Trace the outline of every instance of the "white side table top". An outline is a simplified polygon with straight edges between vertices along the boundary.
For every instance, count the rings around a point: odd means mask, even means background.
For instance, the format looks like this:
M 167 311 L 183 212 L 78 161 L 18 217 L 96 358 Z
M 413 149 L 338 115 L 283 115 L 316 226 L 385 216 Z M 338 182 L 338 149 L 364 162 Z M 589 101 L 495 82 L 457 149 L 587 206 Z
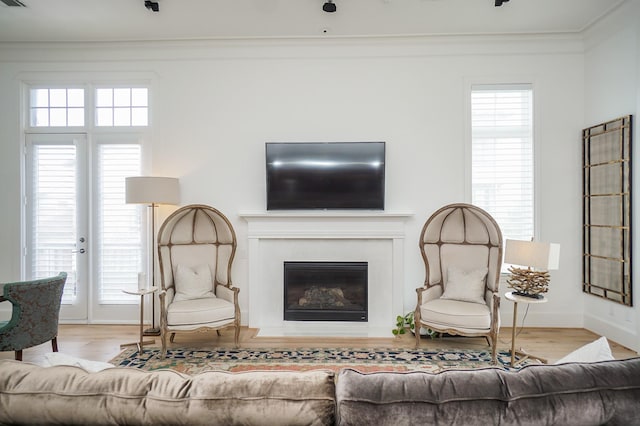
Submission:
M 549 301 L 543 294 L 541 298 L 533 298 L 514 294 L 515 292 L 511 291 L 504 294 L 505 298 L 513 302 L 518 303 L 523 303 L 534 304 L 545 303 Z
M 157 291 L 159 287 L 155 286 L 153 286 L 143 289 L 139 289 L 134 291 L 126 290 L 122 290 L 124 293 L 132 295 L 138 295 L 140 296 L 153 293 Z

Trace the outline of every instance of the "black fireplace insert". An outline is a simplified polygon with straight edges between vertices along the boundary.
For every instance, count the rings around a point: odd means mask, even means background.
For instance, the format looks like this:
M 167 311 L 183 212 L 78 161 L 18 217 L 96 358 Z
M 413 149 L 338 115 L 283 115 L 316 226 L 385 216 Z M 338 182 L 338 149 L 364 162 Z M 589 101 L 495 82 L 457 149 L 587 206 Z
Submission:
M 368 318 L 367 304 L 368 300 L 368 262 L 292 262 L 286 261 L 284 265 L 284 320 L 293 321 L 351 321 L 366 322 Z

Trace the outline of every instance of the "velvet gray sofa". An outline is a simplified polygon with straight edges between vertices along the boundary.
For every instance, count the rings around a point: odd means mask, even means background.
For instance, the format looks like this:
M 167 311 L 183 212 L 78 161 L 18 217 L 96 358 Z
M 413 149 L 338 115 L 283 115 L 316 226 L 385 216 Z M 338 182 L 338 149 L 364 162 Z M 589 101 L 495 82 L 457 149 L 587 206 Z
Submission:
M 90 373 L 78 367 L 60 366 L 47 368 L 11 360 L 0 361 L 0 424 L 155 424 L 278 425 L 493 425 L 640 425 L 640 357 L 628 360 L 565 364 L 554 366 L 528 366 L 517 372 L 508 372 L 495 368 L 466 371 L 447 371 L 437 374 L 420 372 L 400 373 L 385 372 L 364 374 L 352 369 L 343 369 L 336 375 L 328 371 L 297 372 L 269 371 L 239 373 L 209 372 L 188 376 L 171 371 L 142 372 L 134 369 L 116 368 Z
M 377 373 L 363 374 L 353 370 L 342 370 L 338 376 L 336 390 L 338 424 L 342 426 L 358 425 L 564 425 L 586 426 L 591 425 L 640 425 L 640 357 L 623 361 L 606 361 L 595 363 L 572 363 L 557 365 L 530 365 L 514 373 L 495 368 L 467 371 L 447 371 L 437 374 L 415 372 L 407 373 Z

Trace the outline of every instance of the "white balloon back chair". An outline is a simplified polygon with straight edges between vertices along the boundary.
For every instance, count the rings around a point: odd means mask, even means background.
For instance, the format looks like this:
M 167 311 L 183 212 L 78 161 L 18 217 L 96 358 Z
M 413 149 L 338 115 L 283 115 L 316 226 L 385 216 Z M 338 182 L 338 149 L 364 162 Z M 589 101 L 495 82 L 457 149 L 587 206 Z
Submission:
M 238 302 L 239 289 L 232 286 L 231 270 L 237 244 L 234 230 L 229 220 L 217 209 L 204 205 L 188 205 L 177 210 L 164 221 L 158 233 L 158 248 L 161 283 L 160 299 L 161 311 L 160 323 L 162 346 L 162 358 L 166 355 L 168 333 L 172 343 L 176 333 L 216 330 L 235 326 L 234 343 L 238 346 L 240 326 L 240 310 Z
M 434 213 L 426 222 L 421 232 L 419 244 L 425 267 L 426 274 L 424 286 L 417 289 L 417 304 L 414 316 L 416 335 L 416 347 L 420 342 L 420 326 L 437 332 L 468 336 L 484 336 L 492 347 L 492 360 L 495 364 L 497 357 L 497 342 L 500 323 L 499 311 L 500 297 L 498 291 L 502 259 L 502 233 L 496 221 L 485 211 L 473 205 L 460 203 L 445 206 Z

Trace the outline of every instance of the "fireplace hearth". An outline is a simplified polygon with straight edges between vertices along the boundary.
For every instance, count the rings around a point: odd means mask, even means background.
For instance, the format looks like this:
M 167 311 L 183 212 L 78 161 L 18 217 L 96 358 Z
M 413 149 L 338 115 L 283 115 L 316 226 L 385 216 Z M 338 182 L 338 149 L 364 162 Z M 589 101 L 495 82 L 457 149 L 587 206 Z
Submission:
M 368 269 L 368 262 L 284 262 L 284 321 L 368 321 L 367 305 Z

